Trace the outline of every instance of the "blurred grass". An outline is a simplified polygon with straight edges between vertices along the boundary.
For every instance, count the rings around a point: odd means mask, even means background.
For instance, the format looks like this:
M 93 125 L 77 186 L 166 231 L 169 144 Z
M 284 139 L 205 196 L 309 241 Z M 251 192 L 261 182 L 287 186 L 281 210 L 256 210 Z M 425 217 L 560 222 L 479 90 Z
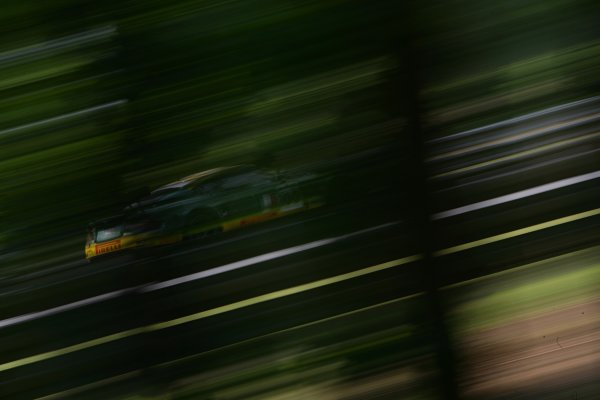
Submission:
M 564 259 L 556 263 L 562 264 L 562 270 L 546 271 L 544 263 L 536 263 L 535 268 L 522 276 L 519 271 L 508 271 L 496 279 L 491 276 L 470 284 L 468 282 L 460 285 L 462 293 L 470 292 L 470 298 L 460 302 L 452 311 L 451 316 L 453 323 L 461 333 L 466 333 L 493 328 L 512 322 L 528 319 L 590 300 L 596 300 L 600 291 L 600 265 L 596 258 Z

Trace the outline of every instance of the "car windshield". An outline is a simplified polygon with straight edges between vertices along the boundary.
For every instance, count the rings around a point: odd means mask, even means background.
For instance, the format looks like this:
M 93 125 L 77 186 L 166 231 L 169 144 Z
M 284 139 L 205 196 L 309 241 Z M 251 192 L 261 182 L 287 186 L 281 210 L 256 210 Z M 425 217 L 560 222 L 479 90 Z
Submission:
M 118 225 L 120 226 L 116 226 L 108 228 L 98 229 L 96 235 L 96 242 L 102 242 L 111 240 L 120 237 L 122 233 L 122 225 Z

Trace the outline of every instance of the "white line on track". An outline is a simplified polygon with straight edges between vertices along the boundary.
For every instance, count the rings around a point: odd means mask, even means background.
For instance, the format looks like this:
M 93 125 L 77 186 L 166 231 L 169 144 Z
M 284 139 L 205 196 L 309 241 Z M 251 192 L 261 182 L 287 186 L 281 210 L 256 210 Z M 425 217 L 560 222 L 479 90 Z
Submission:
M 96 296 L 60 306 L 38 312 L 34 312 L 11 318 L 0 320 L 0 329 L 41 318 L 82 307 L 88 305 L 119 297 L 125 294 L 132 292 L 139 288 L 135 287 L 114 291 Z
M 596 179 L 600 177 L 600 171 L 593 172 L 564 179 L 505 195 L 479 202 L 467 205 L 441 212 L 432 215 L 432 220 L 438 220 L 466 213 L 485 208 L 513 201 L 536 195 L 558 189 Z
M 280 250 L 275 251 L 213 268 L 184 276 L 161 282 L 148 285 L 140 289 L 143 292 L 149 292 L 213 276 L 280 258 L 346 240 L 352 237 L 387 228 L 398 224 L 400 222 L 391 222 L 336 237 L 324 239 Z

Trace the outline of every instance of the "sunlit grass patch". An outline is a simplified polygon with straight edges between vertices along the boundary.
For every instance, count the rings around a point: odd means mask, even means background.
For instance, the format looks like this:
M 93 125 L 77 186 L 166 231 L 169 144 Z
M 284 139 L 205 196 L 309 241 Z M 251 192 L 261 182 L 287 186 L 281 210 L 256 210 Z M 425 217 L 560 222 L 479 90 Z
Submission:
M 597 297 L 600 292 L 600 263 L 595 259 L 580 259 L 576 260 L 564 260 L 561 264 L 565 267 L 557 272 L 556 269 L 544 270 L 543 264 L 537 266 L 538 270 L 531 270 L 524 274 L 519 271 L 509 272 L 500 278 L 491 278 L 484 282 L 477 282 L 460 286 L 460 291 L 473 299 L 462 302 L 452 311 L 451 316 L 455 325 L 462 331 L 468 331 L 491 328 L 513 321 L 531 318 L 544 313 L 568 307 L 578 303 L 589 301 Z

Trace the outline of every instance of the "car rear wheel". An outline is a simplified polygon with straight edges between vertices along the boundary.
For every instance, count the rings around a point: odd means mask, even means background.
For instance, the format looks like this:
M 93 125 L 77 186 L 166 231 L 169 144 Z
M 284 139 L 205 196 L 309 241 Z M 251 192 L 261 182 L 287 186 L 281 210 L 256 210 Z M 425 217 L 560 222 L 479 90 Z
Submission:
M 183 233 L 186 240 L 210 237 L 222 232 L 222 228 L 219 223 L 219 217 L 215 210 L 208 209 L 198 209 L 189 213 L 186 219 L 184 231 Z

